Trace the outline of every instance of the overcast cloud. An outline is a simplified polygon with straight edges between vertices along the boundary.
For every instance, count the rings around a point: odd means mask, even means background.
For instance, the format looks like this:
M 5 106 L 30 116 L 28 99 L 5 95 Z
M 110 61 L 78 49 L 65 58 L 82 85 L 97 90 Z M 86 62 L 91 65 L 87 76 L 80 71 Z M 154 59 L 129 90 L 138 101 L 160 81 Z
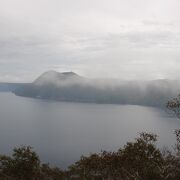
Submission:
M 73 71 L 87 77 L 96 78 L 115 78 L 128 80 L 137 79 L 160 79 L 164 78 L 173 79 L 180 79 L 180 15 L 179 11 L 180 7 L 180 0 L 79 0 L 0 0 L 0 81 L 21 82 L 31 81 L 43 72 L 52 69 L 59 71 Z

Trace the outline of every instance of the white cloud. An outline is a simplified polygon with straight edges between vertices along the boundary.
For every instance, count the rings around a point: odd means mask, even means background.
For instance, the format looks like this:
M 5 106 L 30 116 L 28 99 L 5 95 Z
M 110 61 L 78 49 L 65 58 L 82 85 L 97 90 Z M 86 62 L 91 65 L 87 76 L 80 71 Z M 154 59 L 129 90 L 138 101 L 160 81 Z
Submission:
M 33 0 L 29 1 L 19 0 L 14 1 L 6 0 L 0 0 L 0 81 L 6 80 L 7 81 L 30 81 L 42 72 L 50 69 L 63 70 L 71 70 L 89 77 L 112 77 L 126 79 L 136 79 L 175 78 L 180 78 L 179 73 L 179 61 L 180 55 L 179 51 L 180 45 L 180 13 L 179 15 L 180 2 L 175 0 L 154 0 L 150 1 L 138 0 L 139 1 L 129 0 L 125 1 L 121 0 L 115 0 L 111 1 L 105 0 L 93 0 L 89 1 L 79 0 L 75 1 L 65 0 L 60 1 L 56 0 Z

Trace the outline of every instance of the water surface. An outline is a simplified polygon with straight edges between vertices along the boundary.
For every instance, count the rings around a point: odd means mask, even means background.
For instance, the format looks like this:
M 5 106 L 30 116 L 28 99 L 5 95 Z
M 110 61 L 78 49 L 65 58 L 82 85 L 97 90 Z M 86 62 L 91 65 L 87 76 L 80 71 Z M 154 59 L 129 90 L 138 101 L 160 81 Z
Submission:
M 159 135 L 160 146 L 170 146 L 176 141 L 172 131 L 180 127 L 180 120 L 172 117 L 167 114 L 165 110 L 148 107 L 125 105 L 110 105 L 96 104 L 80 103 L 58 102 L 27 98 L 19 97 L 11 93 L 0 93 L 0 153 L 10 154 L 13 147 L 21 145 L 31 145 L 39 154 L 41 159 L 45 162 L 49 162 L 53 165 L 59 166 L 63 168 L 66 167 L 78 159 L 83 154 L 85 155 L 92 152 L 99 152 L 102 150 L 116 150 L 124 145 L 126 142 L 131 140 L 138 135 L 138 132 L 146 131 L 155 133 Z

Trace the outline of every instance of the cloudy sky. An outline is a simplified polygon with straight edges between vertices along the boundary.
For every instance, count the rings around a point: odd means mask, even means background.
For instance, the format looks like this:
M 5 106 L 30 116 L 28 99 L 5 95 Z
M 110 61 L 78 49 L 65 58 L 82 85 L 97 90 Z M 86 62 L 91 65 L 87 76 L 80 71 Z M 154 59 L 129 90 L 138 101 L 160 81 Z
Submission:
M 157 79 L 164 78 L 173 79 L 180 78 L 180 0 L 0 0 L 0 81 L 20 82 L 31 81 L 37 76 L 43 72 L 48 70 L 67 71 L 73 71 L 87 77 L 96 78 L 116 78 L 129 80 L 132 79 Z

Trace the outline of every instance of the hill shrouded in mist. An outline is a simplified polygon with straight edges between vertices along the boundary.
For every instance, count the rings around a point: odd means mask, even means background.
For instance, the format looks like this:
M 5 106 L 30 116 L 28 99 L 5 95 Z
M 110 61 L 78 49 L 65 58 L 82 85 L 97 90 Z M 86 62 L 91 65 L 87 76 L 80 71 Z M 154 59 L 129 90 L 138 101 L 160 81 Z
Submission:
M 130 81 L 110 80 L 94 79 L 90 79 L 80 76 L 73 72 L 67 72 L 61 73 L 54 71 L 49 71 L 44 73 L 33 82 L 22 86 L 13 91 L 16 95 L 21 96 L 36 98 L 47 99 L 61 101 L 84 102 L 99 103 L 122 104 L 142 105 L 153 106 L 164 106 L 169 98 L 176 96 L 180 91 L 180 83 L 176 80 L 164 80 L 142 81 Z

